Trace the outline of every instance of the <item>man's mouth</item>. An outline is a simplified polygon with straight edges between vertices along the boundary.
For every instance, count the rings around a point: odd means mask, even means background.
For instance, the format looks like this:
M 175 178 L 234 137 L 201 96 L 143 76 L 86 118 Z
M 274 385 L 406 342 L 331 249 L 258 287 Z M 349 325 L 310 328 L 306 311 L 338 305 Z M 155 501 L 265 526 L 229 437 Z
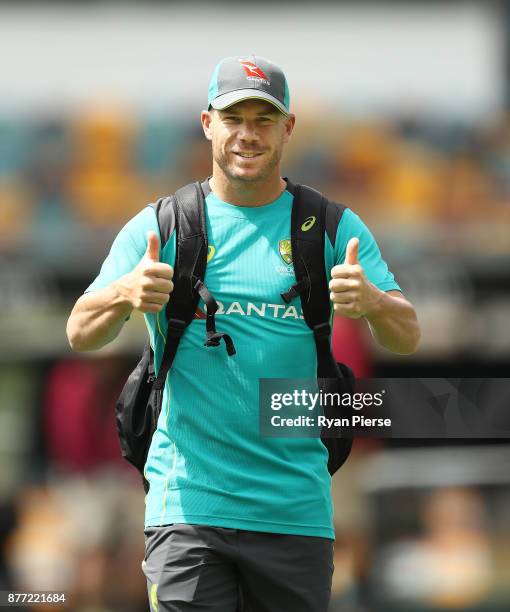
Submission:
M 233 152 L 238 156 L 247 159 L 256 157 L 262 155 L 262 153 L 260 152 Z

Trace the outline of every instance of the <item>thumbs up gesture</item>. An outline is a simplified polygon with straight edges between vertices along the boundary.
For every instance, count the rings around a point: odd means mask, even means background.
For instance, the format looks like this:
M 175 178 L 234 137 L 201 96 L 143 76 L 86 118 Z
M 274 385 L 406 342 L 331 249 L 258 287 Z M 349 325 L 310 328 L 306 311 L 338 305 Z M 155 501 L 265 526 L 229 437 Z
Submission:
M 344 263 L 333 267 L 331 271 L 331 279 L 329 283 L 330 293 L 330 299 L 334 306 L 335 313 L 354 319 L 362 317 L 369 313 L 379 300 L 381 292 L 366 277 L 358 258 L 359 238 L 350 238 L 346 248 L 346 255 Z
M 153 262 L 159 262 L 159 255 L 160 243 L 158 238 L 155 232 L 149 231 L 147 234 L 147 248 L 144 257 Z
M 145 254 L 133 271 L 122 278 L 122 292 L 133 308 L 145 313 L 156 313 L 161 311 L 167 303 L 174 286 L 172 281 L 173 275 L 173 269 L 170 265 L 160 262 L 160 240 L 154 231 L 148 231 L 147 236 L 147 248 Z

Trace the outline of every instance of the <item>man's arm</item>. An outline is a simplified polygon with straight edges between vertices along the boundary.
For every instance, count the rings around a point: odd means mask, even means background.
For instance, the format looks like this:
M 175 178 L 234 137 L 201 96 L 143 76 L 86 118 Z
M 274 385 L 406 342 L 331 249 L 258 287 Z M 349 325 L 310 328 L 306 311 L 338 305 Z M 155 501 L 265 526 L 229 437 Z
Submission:
M 358 252 L 359 242 L 358 238 L 352 238 L 347 245 L 345 263 L 333 267 L 331 274 L 332 278 L 329 284 L 330 292 L 330 298 L 334 306 L 335 313 L 351 318 L 365 317 L 368 322 L 374 336 L 380 345 L 395 353 L 402 354 L 410 354 L 416 351 L 421 334 L 414 307 L 399 291 L 391 291 L 385 292 L 379 289 L 367 279 L 358 259 Z
M 417 349 L 421 334 L 415 310 L 412 304 L 398 291 L 381 292 L 378 288 L 374 289 L 383 294 L 374 309 L 365 315 L 373 335 L 380 345 L 397 354 L 413 354 Z
M 132 311 L 132 306 L 123 296 L 114 283 L 108 287 L 82 295 L 77 301 L 68 319 L 66 331 L 71 348 L 76 351 L 96 350 L 109 343 L 117 337 L 126 319 Z
M 148 243 L 146 252 L 138 264 L 134 269 L 106 287 L 83 295 L 78 299 L 67 322 L 67 336 L 72 349 L 78 351 L 96 350 L 107 344 L 117 337 L 126 319 L 134 309 L 147 313 L 156 313 L 162 310 L 169 299 L 169 295 L 173 289 L 173 269 L 169 264 L 159 262 L 159 240 L 156 234 L 150 230 L 147 236 Z

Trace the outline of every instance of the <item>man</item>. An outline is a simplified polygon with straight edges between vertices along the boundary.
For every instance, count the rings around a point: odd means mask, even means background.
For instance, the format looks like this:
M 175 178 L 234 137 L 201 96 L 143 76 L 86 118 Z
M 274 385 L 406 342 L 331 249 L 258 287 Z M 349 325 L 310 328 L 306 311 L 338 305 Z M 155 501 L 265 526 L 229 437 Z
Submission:
M 258 378 L 316 378 L 316 354 L 312 333 L 298 313 L 281 307 L 281 294 L 294 282 L 288 254 L 279 252 L 281 242 L 290 238 L 290 216 L 293 198 L 279 172 L 282 152 L 293 131 L 296 116 L 290 113 L 288 87 L 283 71 L 266 59 L 225 58 L 216 67 L 209 86 L 208 109 L 200 115 L 205 136 L 212 143 L 213 169 L 205 195 L 209 247 L 206 284 L 220 305 L 218 328 L 233 337 L 237 353 L 230 358 L 224 350 L 203 347 L 204 319 L 196 318 L 185 332 L 167 380 L 162 410 L 144 471 L 150 486 L 146 501 L 146 551 L 143 567 L 147 578 L 152 611 L 208 610 L 232 612 L 240 606 L 256 612 L 325 612 L 329 603 L 332 568 L 332 509 L 326 449 L 319 438 L 261 439 L 258 429 Z M 66 328 L 71 346 L 78 351 L 97 349 L 115 338 L 134 308 L 144 313 L 159 366 L 166 336 L 165 305 L 171 295 L 176 245 L 174 233 L 162 249 L 154 209 L 148 206 L 121 229 L 96 280 L 77 301 Z M 338 315 L 367 320 L 377 341 L 395 353 L 412 353 L 416 348 L 420 332 L 413 306 L 402 295 L 367 228 L 353 212 L 345 210 L 333 242 L 326 236 L 326 268 L 331 277 L 331 300 Z

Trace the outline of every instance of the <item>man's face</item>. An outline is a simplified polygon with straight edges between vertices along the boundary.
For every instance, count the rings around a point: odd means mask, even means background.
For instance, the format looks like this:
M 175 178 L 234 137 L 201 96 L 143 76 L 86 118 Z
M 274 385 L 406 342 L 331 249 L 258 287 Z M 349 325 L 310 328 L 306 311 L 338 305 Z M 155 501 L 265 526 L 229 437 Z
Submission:
M 294 115 L 285 116 L 271 104 L 262 100 L 244 100 L 224 110 L 202 111 L 202 125 L 207 139 L 211 140 L 214 161 L 229 179 L 250 182 L 263 181 L 274 173 L 279 174 L 279 167 L 284 145 L 289 139 L 295 122 Z

